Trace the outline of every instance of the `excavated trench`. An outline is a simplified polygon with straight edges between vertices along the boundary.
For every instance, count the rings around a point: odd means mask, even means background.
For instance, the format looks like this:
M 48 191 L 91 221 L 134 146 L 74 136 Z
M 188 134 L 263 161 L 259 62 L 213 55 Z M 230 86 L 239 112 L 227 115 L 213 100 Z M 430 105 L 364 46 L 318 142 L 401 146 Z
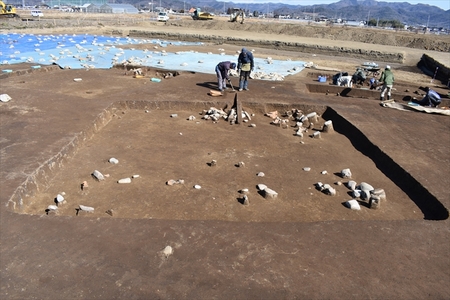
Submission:
M 448 211 L 441 202 L 391 158 L 374 144 L 357 128 L 330 107 L 294 105 L 306 114 L 314 112 L 321 116 L 320 120 L 302 141 L 295 134 L 292 123 L 286 130 L 270 124 L 264 113 L 270 111 L 286 112 L 292 109 L 293 105 L 273 104 L 243 103 L 243 109 L 255 115 L 254 119 L 247 123 L 231 126 L 224 121 L 216 123 L 200 119 L 198 112 L 213 107 L 224 108 L 227 104 L 219 102 L 201 102 L 126 101 L 115 103 L 103 111 L 94 121 L 91 126 L 72 139 L 58 154 L 50 158 L 20 185 L 8 201 L 8 207 L 15 212 L 30 214 L 43 214 L 48 204 L 52 204 L 57 193 L 65 191 L 68 203 L 60 208 L 60 215 L 73 216 L 79 204 L 96 206 L 96 213 L 84 215 L 96 217 L 109 217 L 104 211 L 114 212 L 114 216 L 125 218 L 197 219 L 220 219 L 230 221 L 276 222 L 293 222 L 355 219 L 360 220 L 377 219 L 383 220 L 420 218 L 414 208 L 420 209 L 423 218 L 429 220 L 444 220 L 448 218 Z M 376 182 L 386 190 L 388 199 L 379 210 L 370 210 L 367 201 L 359 200 L 362 210 L 356 214 L 348 208 L 342 207 L 343 201 L 351 199 L 351 193 L 345 186 L 347 179 L 338 177 L 340 170 L 352 160 L 356 160 L 365 167 L 354 171 L 363 173 L 367 169 L 366 177 L 360 174 L 360 181 Z M 119 159 L 124 168 L 121 172 L 113 169 L 107 161 L 110 157 L 100 156 L 96 150 L 102 147 L 105 140 L 118 142 L 109 146 L 118 149 L 109 155 L 124 154 Z M 281 194 L 276 201 L 264 199 L 254 186 L 263 182 L 267 183 Z M 313 187 L 320 180 L 330 184 L 342 181 L 343 185 L 333 185 L 338 192 L 337 196 L 325 195 Z M 95 181 L 90 175 L 97 168 L 108 170 L 112 176 L 104 182 Z M 237 190 L 249 187 L 251 198 L 249 207 L 243 206 Z M 130 176 L 136 173 L 140 175 L 135 184 L 126 186 L 116 183 L 119 178 Z M 169 188 L 164 182 L 181 176 L 186 180 L 186 184 Z M 326 120 L 332 120 L 335 133 L 323 133 L 322 126 Z M 342 149 L 332 148 L 337 144 L 342 144 L 352 156 L 351 160 L 342 153 Z M 139 141 L 132 142 L 127 139 L 129 130 L 134 130 Z M 217 158 L 220 166 L 213 170 L 207 163 Z M 255 174 L 263 169 L 268 175 L 265 179 L 256 178 Z M 313 167 L 314 175 L 301 169 L 309 163 Z M 81 190 L 80 183 L 88 179 L 89 190 Z M 313 139 L 311 132 L 321 132 L 321 139 Z M 197 121 L 187 121 L 188 114 L 197 115 Z M 329 178 L 320 173 L 323 168 L 328 168 Z M 148 115 L 152 115 L 160 121 L 148 122 Z M 191 187 L 201 182 L 202 190 L 198 191 Z M 247 163 L 245 168 L 236 167 L 241 160 Z M 373 178 L 367 174 L 380 173 Z M 252 129 L 249 124 L 254 122 L 256 127 Z M 177 118 L 168 117 L 177 112 Z M 176 129 L 171 128 L 176 121 Z M 318 162 L 314 157 L 322 157 Z M 182 140 L 184 135 L 189 140 Z M 145 143 L 147 137 L 151 142 Z

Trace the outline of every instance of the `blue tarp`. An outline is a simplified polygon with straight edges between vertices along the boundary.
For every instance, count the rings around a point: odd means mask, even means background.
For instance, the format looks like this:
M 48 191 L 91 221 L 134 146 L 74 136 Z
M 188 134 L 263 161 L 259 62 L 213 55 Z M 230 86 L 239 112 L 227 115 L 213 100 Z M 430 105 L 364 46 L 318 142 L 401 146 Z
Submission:
M 45 65 L 57 64 L 62 68 L 80 69 L 89 68 L 110 69 L 114 64 L 127 62 L 131 64 L 171 70 L 199 72 L 213 74 L 215 73 L 215 66 L 222 61 L 237 61 L 237 54 L 232 55 L 223 53 L 204 53 L 198 52 L 199 48 L 204 43 L 194 43 L 174 41 L 139 39 L 90 35 L 71 35 L 67 34 L 53 35 L 43 35 L 10 33 L 12 34 L 0 34 L 0 41 L 1 48 L 0 57 L 0 64 L 4 65 L 28 62 Z M 290 61 L 270 60 L 255 58 L 255 71 L 267 74 L 276 74 L 284 76 L 300 72 L 304 67 L 304 61 Z M 174 52 L 166 51 L 168 45 L 177 45 L 192 46 L 192 51 Z M 145 50 L 125 49 L 121 47 L 124 45 L 136 45 L 138 44 L 148 44 L 150 48 Z M 261 76 L 265 79 L 271 79 L 271 76 Z

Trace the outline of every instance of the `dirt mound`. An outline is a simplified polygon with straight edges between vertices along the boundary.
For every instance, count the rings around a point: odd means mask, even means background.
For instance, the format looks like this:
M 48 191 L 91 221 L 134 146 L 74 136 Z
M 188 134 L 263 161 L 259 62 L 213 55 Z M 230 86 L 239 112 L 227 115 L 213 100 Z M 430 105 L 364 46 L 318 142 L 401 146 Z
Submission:
M 233 30 L 259 33 L 272 34 L 291 35 L 295 36 L 321 38 L 326 39 L 368 43 L 369 44 L 377 44 L 400 47 L 407 47 L 419 49 L 448 52 L 450 49 L 450 38 L 447 36 L 427 35 L 402 31 L 389 31 L 345 26 L 341 27 L 333 26 L 311 25 L 286 23 L 280 23 L 260 21 L 251 21 L 243 24 L 237 23 L 233 23 L 220 20 L 216 20 L 205 22 L 197 22 L 189 20 L 174 20 L 167 23 L 170 26 L 180 26 L 198 29 L 217 30 Z

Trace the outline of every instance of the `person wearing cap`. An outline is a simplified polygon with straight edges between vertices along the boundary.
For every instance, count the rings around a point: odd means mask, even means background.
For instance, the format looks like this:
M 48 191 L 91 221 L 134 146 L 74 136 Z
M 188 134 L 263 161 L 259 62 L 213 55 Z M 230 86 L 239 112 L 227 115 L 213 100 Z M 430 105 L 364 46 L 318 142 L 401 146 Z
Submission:
M 235 69 L 236 67 L 236 63 L 228 61 L 223 61 L 216 65 L 215 71 L 217 76 L 218 84 L 218 90 L 222 92 L 225 88 L 226 90 L 226 82 L 227 80 L 230 84 L 231 83 L 231 79 L 229 77 L 229 73 L 231 69 Z
M 254 67 L 254 60 L 253 55 L 251 52 L 244 48 L 242 48 L 240 55 L 239 53 L 238 62 L 238 68 L 240 77 L 239 82 L 239 91 L 245 90 L 249 90 L 248 87 L 248 79 L 250 75 L 251 71 L 253 71 Z
M 364 84 L 364 83 L 366 79 L 366 75 L 364 71 L 360 68 L 358 67 L 352 77 L 352 79 L 353 83 L 358 84 Z
M 383 84 L 381 91 L 380 100 L 382 101 L 384 100 L 384 96 L 387 90 L 387 100 L 391 100 L 391 92 L 393 87 L 394 81 L 394 75 L 391 70 L 391 66 L 387 65 L 382 73 L 380 77 L 379 82 Z
M 437 92 L 433 90 L 428 87 L 425 88 L 426 95 L 422 98 L 424 99 L 417 101 L 413 101 L 416 103 L 422 106 L 435 107 L 437 107 L 441 102 L 442 101 L 440 96 Z

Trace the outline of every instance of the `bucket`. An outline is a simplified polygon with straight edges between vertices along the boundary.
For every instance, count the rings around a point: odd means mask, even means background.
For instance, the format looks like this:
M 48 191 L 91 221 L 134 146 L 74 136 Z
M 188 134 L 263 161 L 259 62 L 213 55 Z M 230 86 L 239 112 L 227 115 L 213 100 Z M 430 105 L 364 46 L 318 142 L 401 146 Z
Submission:
M 325 82 L 326 82 L 326 76 L 318 76 L 318 81 L 322 83 Z

